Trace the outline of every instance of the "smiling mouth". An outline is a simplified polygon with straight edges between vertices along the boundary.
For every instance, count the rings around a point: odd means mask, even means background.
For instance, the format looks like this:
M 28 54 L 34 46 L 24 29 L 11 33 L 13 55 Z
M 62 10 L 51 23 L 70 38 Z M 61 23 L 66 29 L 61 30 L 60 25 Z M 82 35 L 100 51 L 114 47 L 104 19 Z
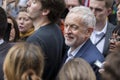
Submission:
M 114 49 L 116 47 L 111 45 L 110 48 L 110 49 Z

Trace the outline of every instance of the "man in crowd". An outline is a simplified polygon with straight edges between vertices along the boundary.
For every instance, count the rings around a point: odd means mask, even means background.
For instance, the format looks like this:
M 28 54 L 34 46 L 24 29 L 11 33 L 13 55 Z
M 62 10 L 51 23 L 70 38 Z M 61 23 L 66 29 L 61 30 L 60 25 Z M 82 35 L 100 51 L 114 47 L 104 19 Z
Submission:
M 108 18 L 107 18 L 110 13 L 111 13 L 111 9 L 113 2 L 113 0 L 90 0 L 90 4 L 89 5 L 91 6 L 89 6 L 92 11 L 94 14 L 96 18 L 96 27 L 95 25 L 94 30 L 90 38 L 92 42 L 98 49 L 101 53 L 102 54 L 105 56 L 107 56 L 108 51 L 109 47 L 109 40 L 112 34 L 112 32 L 115 27 L 115 26 L 108 22 Z
M 44 57 L 45 55 L 45 66 L 43 76 L 43 80 L 54 80 L 56 76 L 59 69 L 63 54 L 62 56 L 62 54 L 64 41 L 62 33 L 59 26 L 56 23 L 56 22 L 60 17 L 65 8 L 65 4 L 64 0 L 29 0 L 27 3 L 27 10 L 29 15 L 33 21 L 34 27 L 35 27 L 35 31 L 27 40 L 27 42 L 34 43 L 42 47 L 43 51 L 45 52 Z
M 88 62 L 91 66 L 95 72 L 98 77 L 98 69 L 96 65 L 95 64 L 96 61 L 98 60 L 102 62 L 103 60 L 104 62 L 104 58 L 103 56 L 92 42 L 91 43 L 90 36 L 93 30 L 93 27 L 95 27 L 96 21 L 95 17 L 91 10 L 87 7 L 81 6 L 79 7 L 75 7 L 70 10 L 65 19 L 64 33 L 65 41 L 66 45 L 70 47 L 64 59 L 64 62 L 67 63 L 67 61 L 73 58 L 79 57 L 82 58 Z

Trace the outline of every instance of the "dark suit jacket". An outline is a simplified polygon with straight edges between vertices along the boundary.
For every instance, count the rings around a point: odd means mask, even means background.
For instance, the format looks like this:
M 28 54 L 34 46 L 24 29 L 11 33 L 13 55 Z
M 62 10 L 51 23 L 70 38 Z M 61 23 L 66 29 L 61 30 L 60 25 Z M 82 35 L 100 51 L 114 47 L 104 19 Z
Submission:
M 91 66 L 95 72 L 96 73 L 97 79 L 98 80 L 98 76 L 99 76 L 98 70 L 99 68 L 95 65 L 94 64 L 96 60 L 98 60 L 102 62 L 104 61 L 104 57 L 99 51 L 96 47 L 91 41 L 89 38 L 83 46 L 82 46 L 78 52 L 74 57 L 75 58 L 79 57 L 82 58 L 88 62 Z M 66 58 L 65 56 L 64 63 L 66 61 L 67 57 Z M 67 54 L 65 55 L 67 56 Z
M 62 57 L 63 45 L 64 41 L 62 33 L 58 25 L 50 23 L 51 24 L 49 24 L 45 26 L 40 27 L 38 30 L 33 33 L 33 35 L 31 35 L 31 36 L 27 38 L 27 42 L 29 42 L 34 43 L 40 46 L 41 48 L 42 46 L 42 48 L 45 53 L 45 67 L 43 75 L 43 80 L 54 80 L 56 76 L 60 66 L 60 62 L 62 61 Z
M 103 52 L 104 57 L 106 57 L 108 55 L 109 47 L 109 40 L 112 35 L 112 32 L 116 26 L 112 25 L 114 24 L 108 23 L 107 28 L 107 30 L 105 36 L 105 42 Z
M 3 63 L 8 51 L 13 45 L 13 44 L 5 42 L 1 44 L 0 47 L 0 80 L 4 80 L 3 67 Z

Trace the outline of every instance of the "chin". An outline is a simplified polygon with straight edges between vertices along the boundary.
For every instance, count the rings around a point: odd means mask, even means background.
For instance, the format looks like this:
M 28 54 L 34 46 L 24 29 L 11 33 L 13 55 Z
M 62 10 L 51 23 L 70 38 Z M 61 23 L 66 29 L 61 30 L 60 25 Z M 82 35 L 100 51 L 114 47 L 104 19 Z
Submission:
M 71 42 L 67 41 L 65 41 L 65 44 L 68 46 L 72 46 L 73 44 Z

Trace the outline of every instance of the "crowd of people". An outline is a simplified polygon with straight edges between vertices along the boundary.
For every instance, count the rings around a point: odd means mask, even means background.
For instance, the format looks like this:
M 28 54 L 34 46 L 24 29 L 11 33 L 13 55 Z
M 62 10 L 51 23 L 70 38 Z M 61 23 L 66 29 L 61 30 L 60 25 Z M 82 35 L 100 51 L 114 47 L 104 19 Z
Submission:
M 120 80 L 120 72 L 119 68 L 120 64 L 120 0 L 0 0 L 0 80 Z

